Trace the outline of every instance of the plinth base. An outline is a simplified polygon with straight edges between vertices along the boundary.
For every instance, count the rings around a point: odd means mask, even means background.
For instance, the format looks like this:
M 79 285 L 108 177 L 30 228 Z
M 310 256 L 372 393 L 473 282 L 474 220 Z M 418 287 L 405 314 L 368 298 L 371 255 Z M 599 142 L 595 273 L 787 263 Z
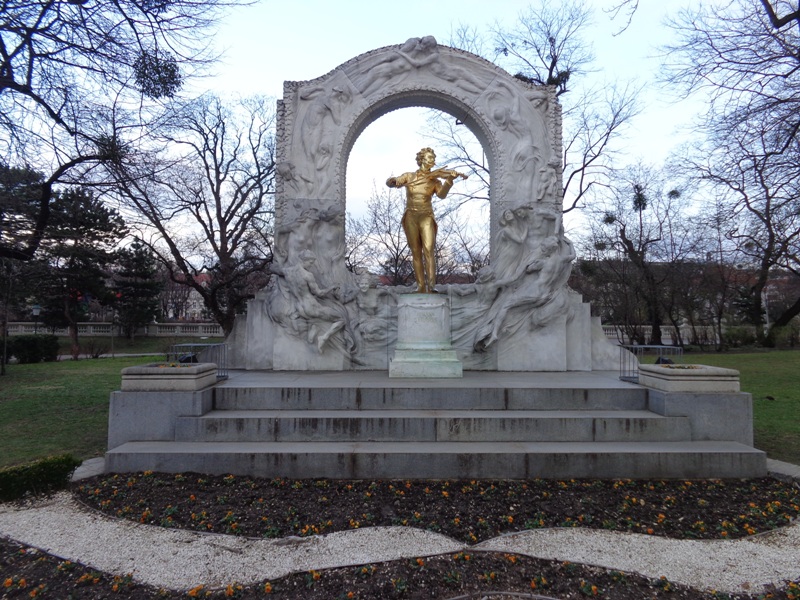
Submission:
M 389 376 L 411 378 L 459 378 L 463 376 L 463 366 L 451 345 L 450 336 L 450 312 L 447 296 L 434 294 L 401 295 L 398 299 L 398 339 L 394 355 L 389 365 Z
M 455 350 L 396 350 L 395 354 L 389 365 L 389 377 L 436 378 L 459 378 L 463 376 L 463 369 L 461 361 L 457 357 Z

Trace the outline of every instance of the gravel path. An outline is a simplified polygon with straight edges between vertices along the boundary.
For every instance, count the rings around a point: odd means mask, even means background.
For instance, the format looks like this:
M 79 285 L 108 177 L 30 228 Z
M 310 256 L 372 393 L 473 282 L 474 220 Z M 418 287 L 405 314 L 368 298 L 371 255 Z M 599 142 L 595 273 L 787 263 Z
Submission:
M 0 504 L 0 535 L 111 574 L 133 573 L 136 580 L 160 587 L 181 590 L 201 584 L 214 588 L 234 579 L 243 585 L 277 577 L 293 572 L 448 553 L 466 549 L 466 545 L 442 535 L 406 527 L 378 527 L 305 538 L 262 540 L 168 529 L 109 518 L 78 505 L 67 492 L 26 506 Z M 554 529 L 523 532 L 494 538 L 468 548 L 472 550 L 512 552 L 540 558 L 566 560 L 657 577 L 703 589 L 714 589 L 724 592 L 759 592 L 769 585 L 800 578 L 800 523 L 790 527 L 746 539 L 727 541 L 674 540 L 636 534 L 580 529 Z
M 624 571 L 632 571 L 651 578 L 665 577 L 670 581 L 684 584 L 700 589 L 714 589 L 725 592 L 755 593 L 771 583 L 777 585 L 800 577 L 800 523 L 790 527 L 747 538 L 735 540 L 675 540 L 622 532 L 563 528 L 521 532 L 485 541 L 472 549 L 512 552 L 536 557 L 587 564 Z

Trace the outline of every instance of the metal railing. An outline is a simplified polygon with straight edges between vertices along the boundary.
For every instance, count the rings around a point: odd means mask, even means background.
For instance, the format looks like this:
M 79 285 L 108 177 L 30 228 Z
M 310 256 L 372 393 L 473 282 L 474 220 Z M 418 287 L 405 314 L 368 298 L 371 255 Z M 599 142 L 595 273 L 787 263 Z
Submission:
M 683 355 L 683 348 L 676 346 L 650 345 L 620 345 L 620 367 L 619 378 L 620 380 L 638 383 L 639 379 L 639 365 L 643 363 L 664 364 L 681 363 Z
M 228 361 L 227 357 L 228 347 L 226 343 L 183 343 L 172 345 L 168 351 L 166 358 L 167 362 L 184 363 L 215 363 L 217 366 L 217 379 L 228 379 Z
M 689 325 L 681 326 L 677 332 L 675 326 L 665 325 L 661 327 L 662 340 L 665 345 L 676 345 L 680 339 L 684 344 L 694 343 L 695 338 L 700 338 L 699 342 L 706 344 L 715 344 L 719 342 L 717 330 L 711 326 L 705 326 L 693 327 Z M 609 339 L 628 344 L 634 343 L 631 337 L 627 334 L 622 326 L 603 324 L 602 326 L 605 336 Z M 650 341 L 652 334 L 652 326 L 641 326 L 637 328 L 645 341 Z
M 222 326 L 216 323 L 153 323 L 137 330 L 137 336 L 167 337 L 224 337 Z M 68 336 L 68 329 L 64 327 L 56 328 L 47 327 L 41 323 L 25 322 L 9 322 L 8 327 L 8 335 L 25 335 L 37 333 L 64 336 Z M 113 334 L 119 336 L 119 327 L 109 322 L 80 322 L 78 326 L 79 336 L 88 337 L 109 337 Z

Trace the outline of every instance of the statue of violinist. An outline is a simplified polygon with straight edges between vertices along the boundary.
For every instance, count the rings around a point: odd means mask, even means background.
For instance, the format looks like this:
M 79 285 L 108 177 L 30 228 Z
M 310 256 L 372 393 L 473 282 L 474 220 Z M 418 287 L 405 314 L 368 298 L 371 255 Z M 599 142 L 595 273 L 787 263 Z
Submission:
M 435 293 L 436 266 L 434 252 L 437 228 L 432 206 L 432 198 L 434 193 L 440 198 L 445 198 L 457 176 L 467 180 L 467 175 L 443 168 L 432 171 L 436 158 L 434 151 L 430 148 L 423 148 L 416 154 L 416 161 L 419 167 L 417 171 L 403 174 L 397 177 L 391 177 L 385 182 L 389 188 L 405 187 L 407 199 L 405 212 L 402 220 L 402 224 L 412 255 L 414 272 L 417 285 L 416 293 Z

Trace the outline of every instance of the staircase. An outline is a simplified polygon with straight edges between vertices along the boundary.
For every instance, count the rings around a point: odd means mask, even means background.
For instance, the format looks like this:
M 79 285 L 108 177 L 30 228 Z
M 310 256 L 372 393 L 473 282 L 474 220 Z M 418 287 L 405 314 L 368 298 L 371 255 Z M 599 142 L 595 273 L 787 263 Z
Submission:
M 213 388 L 213 408 L 203 414 L 176 417 L 171 439 L 128 441 L 107 452 L 107 468 L 114 473 L 145 470 L 303 478 L 713 478 L 758 476 L 766 473 L 765 454 L 737 441 L 693 440 L 693 426 L 687 416 L 663 416 L 648 409 L 648 389 L 616 380 L 613 374 L 467 373 L 461 380 L 390 380 L 383 372 L 349 374 L 243 374 Z

